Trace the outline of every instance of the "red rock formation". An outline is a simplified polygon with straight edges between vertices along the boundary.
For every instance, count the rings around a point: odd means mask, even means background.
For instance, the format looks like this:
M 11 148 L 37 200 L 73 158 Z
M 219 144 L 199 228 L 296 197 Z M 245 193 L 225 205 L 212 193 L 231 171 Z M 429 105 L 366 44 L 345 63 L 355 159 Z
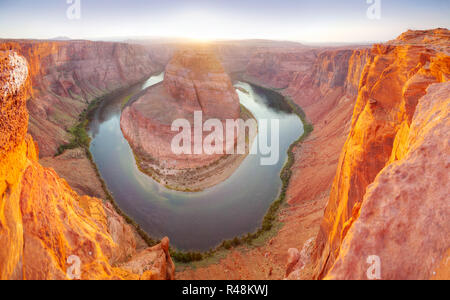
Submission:
M 228 75 L 225 72 L 220 62 L 210 51 L 194 50 L 188 50 L 177 52 L 167 66 L 163 84 L 166 91 L 171 97 L 179 101 L 184 110 L 191 111 L 193 110 L 202 111 L 206 118 L 217 118 L 221 120 L 238 118 L 240 111 L 239 99 L 237 94 Z
M 381 278 L 388 279 L 449 278 L 448 253 L 448 178 L 448 139 L 446 135 L 448 124 L 449 32 L 444 29 L 429 31 L 409 31 L 390 43 L 369 48 L 351 48 L 317 49 L 317 59 L 306 63 L 304 71 L 294 72 L 287 89 L 283 91 L 302 107 L 314 125 L 314 133 L 295 151 L 295 162 L 287 196 L 290 206 L 279 214 L 285 225 L 269 243 L 243 254 L 238 248 L 217 264 L 177 274 L 181 278 L 205 279 L 210 278 L 259 279 L 280 278 L 286 275 L 291 279 L 310 278 L 345 279 L 367 279 L 368 255 L 378 255 L 381 260 Z M 267 77 L 263 67 L 264 59 L 253 63 L 254 77 L 246 76 L 252 81 L 272 87 L 286 86 L 286 82 L 279 81 L 276 72 Z M 322 211 L 329 199 L 329 203 L 319 236 L 312 245 L 309 238 L 316 234 L 322 219 Z M 283 72 L 267 63 L 268 71 Z M 333 188 L 330 198 L 327 191 L 332 184 Z M 267 54 L 268 61 L 276 61 Z M 270 266 L 271 276 L 266 275 Z
M 370 58 L 362 74 L 357 102 L 355 106 L 350 133 L 341 155 L 329 201 L 317 239 L 315 257 L 316 261 L 315 278 L 324 278 L 332 268 L 330 278 L 355 278 L 364 279 L 367 268 L 361 269 L 367 257 L 358 256 L 349 261 L 349 252 L 360 255 L 372 250 L 377 251 L 376 255 L 385 259 L 385 270 L 382 276 L 387 279 L 414 278 L 429 278 L 431 269 L 436 268 L 447 249 L 438 248 L 448 243 L 448 239 L 441 237 L 442 229 L 448 227 L 437 214 L 431 215 L 428 210 L 439 210 L 445 208 L 445 200 L 439 195 L 448 194 L 447 186 L 439 184 L 442 175 L 447 173 L 445 163 L 439 169 L 428 171 L 427 162 L 419 157 L 427 154 L 423 143 L 427 143 L 428 137 L 421 141 L 412 128 L 418 100 L 431 101 L 425 96 L 427 87 L 433 83 L 448 81 L 450 74 L 449 42 L 450 34 L 448 30 L 429 31 L 408 32 L 395 41 L 382 45 L 375 45 L 370 53 Z M 429 174 L 424 181 L 431 185 L 429 189 L 436 189 L 434 194 L 423 189 L 423 204 L 418 204 L 420 192 L 417 185 L 406 185 L 405 179 L 411 183 L 422 180 L 417 173 L 419 169 L 414 165 L 422 165 L 421 174 Z M 419 257 L 435 259 L 433 263 L 417 264 Z M 441 100 L 441 110 L 448 110 L 448 97 Z M 424 149 L 422 154 L 415 153 L 415 148 Z M 397 263 L 386 257 L 400 258 Z M 410 139 L 418 139 L 418 144 L 410 143 Z M 438 226 L 441 230 L 433 231 L 428 229 Z M 439 143 L 430 137 L 429 143 Z M 349 250 L 349 244 L 359 249 Z M 432 158 L 439 154 L 428 152 Z M 363 245 L 370 245 L 369 249 L 362 249 Z M 433 130 L 420 133 L 432 134 Z M 415 116 L 421 118 L 419 110 Z M 408 155 L 415 158 L 410 162 Z M 339 258 L 336 268 L 332 267 Z M 371 202 L 366 204 L 365 199 Z
M 145 47 L 137 45 L 114 43 L 83 41 L 66 41 L 62 42 L 50 41 L 11 41 L 5 40 L 0 43 L 0 50 L 13 50 L 25 57 L 29 63 L 33 89 L 30 100 L 27 105 L 30 112 L 30 122 L 29 131 L 40 146 L 40 156 L 53 156 L 60 145 L 68 142 L 70 137 L 66 131 L 78 121 L 78 116 L 87 106 L 89 102 L 98 97 L 117 89 L 129 86 L 142 80 L 154 72 L 161 70 L 170 57 L 170 52 L 165 46 Z
M 174 275 L 174 266 L 168 251 L 168 239 L 163 240 L 163 244 L 147 249 L 137 249 L 138 242 L 132 228 L 113 209 L 111 205 L 95 198 L 78 196 L 52 169 L 43 168 L 38 162 L 38 150 L 27 130 L 28 114 L 26 108 L 26 101 L 30 84 L 28 78 L 28 67 L 25 59 L 10 51 L 0 51 L 0 236 L 0 279 L 68 279 L 77 260 L 80 262 L 80 279 L 171 279 Z M 140 270 L 128 268 L 128 264 L 138 259 Z M 77 258 L 71 262 L 70 257 Z
M 294 48 L 286 48 L 264 49 L 259 50 L 255 55 L 253 55 L 248 65 L 244 76 L 246 80 L 257 83 L 261 85 L 279 89 L 288 87 L 296 76 L 302 75 L 305 76 L 311 68 L 316 59 L 317 49 L 299 46 Z
M 286 262 L 289 258 L 288 249 L 295 247 L 300 249 L 297 262 L 292 255 L 287 268 L 293 271 L 288 278 L 311 278 L 308 272 L 305 277 L 303 268 L 308 263 L 314 239 L 317 234 L 326 204 L 328 192 L 336 172 L 339 156 L 349 130 L 360 77 L 366 61 L 369 50 L 363 47 L 348 48 L 310 49 L 315 55 L 301 50 L 304 56 L 298 55 L 303 64 L 297 63 L 290 82 L 282 83 L 289 87 L 281 92 L 300 105 L 314 125 L 314 130 L 310 137 L 294 149 L 295 162 L 292 168 L 292 174 L 286 195 L 289 205 L 280 211 L 279 216 L 284 225 L 277 235 L 263 246 L 243 252 L 239 249 L 234 250 L 218 264 L 177 273 L 177 279 L 212 279 L 216 278 L 227 279 L 283 279 L 286 274 Z M 278 80 L 267 81 L 265 69 L 253 61 L 252 68 L 260 70 L 260 75 L 243 75 L 246 80 L 275 89 Z M 279 54 L 284 49 L 259 49 L 269 58 L 270 52 L 274 50 L 275 57 L 290 57 L 293 50 L 286 47 L 286 56 Z M 334 70 L 346 79 L 338 81 L 333 74 Z M 279 69 L 280 75 L 275 74 L 270 78 L 282 78 L 284 71 Z M 305 59 L 310 56 L 310 61 Z
M 187 169 L 203 167 L 209 165 L 224 155 L 219 154 L 209 155 L 203 152 L 199 154 L 186 154 L 176 155 L 171 148 L 171 142 L 178 133 L 171 130 L 171 125 L 175 119 L 187 119 L 194 128 L 194 111 L 200 111 L 203 115 L 203 121 L 210 119 L 220 119 L 225 124 L 225 119 L 237 119 L 240 115 L 240 108 L 239 99 L 230 79 L 215 56 L 210 51 L 196 50 L 184 50 L 177 53 L 166 68 L 165 78 L 163 83 L 150 88 L 136 101 L 124 109 L 121 118 L 121 127 L 124 135 L 140 158 L 164 168 L 177 169 Z M 192 146 L 194 143 L 194 130 L 192 130 Z
M 372 183 L 368 187 L 362 200 L 362 205 L 356 209 L 344 232 L 345 237 L 342 242 L 337 260 L 325 278 L 330 279 L 366 279 L 368 266 L 367 257 L 377 255 L 380 259 L 380 279 L 427 279 L 434 278 L 449 279 L 450 265 L 448 261 L 450 237 L 449 200 L 450 188 L 448 187 L 450 162 L 450 150 L 448 136 L 448 129 L 450 125 L 450 82 L 429 85 L 426 95 L 419 100 L 408 133 L 403 133 L 401 144 L 403 149 L 401 157 L 381 170 Z

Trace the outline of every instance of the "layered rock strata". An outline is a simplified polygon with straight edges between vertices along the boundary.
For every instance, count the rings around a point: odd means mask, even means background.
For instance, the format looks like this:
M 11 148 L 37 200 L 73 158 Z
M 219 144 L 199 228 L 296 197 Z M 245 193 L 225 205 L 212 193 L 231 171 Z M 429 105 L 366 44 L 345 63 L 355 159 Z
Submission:
M 80 41 L 44 41 L 22 40 L 0 40 L 0 50 L 13 50 L 27 59 L 29 63 L 32 91 L 27 105 L 30 115 L 29 131 L 35 141 L 39 144 L 41 157 L 53 156 L 60 145 L 69 143 L 71 137 L 68 130 L 78 122 L 78 117 L 88 106 L 91 101 L 115 90 L 126 87 L 139 82 L 158 71 L 162 71 L 171 54 L 170 47 L 162 45 L 144 47 L 140 45 L 104 42 Z
M 311 263 L 305 268 L 313 278 L 346 279 L 368 279 L 369 258 L 377 256 L 381 263 L 381 279 L 427 279 L 444 275 L 448 256 L 448 220 L 444 217 L 448 212 L 445 196 L 449 191 L 445 184 L 448 167 L 445 163 L 447 140 L 445 129 L 448 123 L 448 83 L 450 66 L 449 47 L 450 33 L 445 28 L 427 31 L 409 31 L 394 41 L 374 46 L 369 53 L 367 63 L 362 73 L 349 134 L 341 154 L 324 217 L 311 254 Z
M 209 50 L 180 50 L 167 66 L 163 83 L 148 88 L 141 96 L 131 100 L 122 112 L 121 121 L 121 127 L 124 134 L 136 154 L 140 168 L 149 173 L 164 184 L 175 189 L 198 190 L 216 184 L 230 175 L 243 159 L 243 155 L 226 155 L 231 151 L 235 154 L 235 145 L 240 132 L 235 132 L 234 140 L 227 144 L 225 132 L 218 137 L 216 141 L 222 147 L 220 153 L 209 153 L 204 149 L 202 141 L 196 145 L 196 140 L 204 141 L 211 132 L 201 130 L 206 121 L 214 119 L 220 121 L 224 132 L 226 128 L 226 120 L 236 120 L 241 117 L 246 120 L 252 117 L 250 113 L 240 108 L 239 99 L 230 79 L 217 59 Z M 172 123 L 178 119 L 186 120 L 190 125 L 190 132 L 189 153 L 176 154 L 172 148 L 172 141 L 179 132 L 172 130 Z M 195 120 L 195 114 L 201 114 L 201 121 L 196 125 Z M 199 124 L 200 132 L 193 128 Z M 200 144 L 200 149 L 195 146 Z
M 449 31 L 445 29 L 420 31 L 409 31 L 387 44 L 364 47 L 313 49 L 315 58 L 285 77 L 281 69 L 268 67 L 269 76 L 263 70 L 277 60 L 268 53 L 257 55 L 246 77 L 253 82 L 275 88 L 287 87 L 283 92 L 303 108 L 307 117 L 314 124 L 314 130 L 310 137 L 294 150 L 295 161 L 287 194 L 289 205 L 278 214 L 284 225 L 281 230 L 263 246 L 243 251 L 238 247 L 217 264 L 176 274 L 179 278 L 188 279 L 226 278 L 241 279 L 277 279 L 285 277 L 291 279 L 368 279 L 367 272 L 374 260 L 367 261 L 370 257 L 379 256 L 381 264 L 380 279 L 448 279 L 448 196 L 448 169 L 446 162 L 448 155 L 448 125 Z M 285 81 L 278 78 L 290 78 Z
M 25 59 L 12 51 L 0 51 L 0 243 L 4 246 L 0 247 L 0 279 L 172 279 L 174 275 L 174 265 L 169 254 L 167 237 L 156 247 L 146 249 L 131 227 L 114 210 L 112 205 L 99 199 L 86 196 L 81 197 L 70 188 L 66 181 L 62 179 L 51 169 L 43 168 L 38 162 L 38 149 L 36 144 L 27 132 L 28 116 L 26 102 L 31 86 L 29 78 L 29 68 Z
M 291 168 L 292 174 L 286 194 L 288 205 L 280 210 L 277 218 L 284 224 L 278 233 L 262 246 L 252 249 L 238 248 L 234 250 L 217 264 L 203 268 L 177 273 L 177 278 L 188 279 L 210 279 L 214 278 L 225 279 L 282 279 L 286 274 L 286 262 L 289 256 L 289 249 L 295 247 L 301 249 L 306 242 L 310 246 L 300 252 L 299 258 L 309 257 L 328 198 L 328 192 L 335 176 L 339 155 L 349 131 L 354 104 L 356 100 L 359 78 L 366 62 L 369 49 L 365 47 L 339 48 L 323 48 L 309 49 L 314 55 L 302 49 L 293 49 L 285 48 L 286 55 L 281 55 L 284 49 L 259 49 L 264 55 L 256 55 L 257 59 L 250 61 L 253 70 L 259 70 L 260 75 L 251 70 L 243 75 L 245 79 L 256 84 L 275 89 L 281 82 L 286 88 L 278 91 L 293 100 L 304 110 L 307 118 L 314 125 L 314 130 L 308 138 L 293 149 L 295 163 Z M 278 65 L 288 65 L 293 53 L 298 51 L 297 57 L 302 53 L 306 56 L 300 59 L 304 64 L 292 70 L 280 68 L 269 77 L 262 66 L 271 64 L 262 62 L 259 57 L 266 57 L 272 61 L 279 60 Z M 297 270 L 293 267 L 301 268 L 304 264 L 290 261 L 289 270 Z M 336 80 L 335 71 L 341 74 L 345 80 Z M 278 78 L 291 78 L 285 82 L 279 81 Z M 270 59 L 270 52 L 275 52 L 275 57 Z M 308 274 L 302 278 L 312 278 Z M 310 56 L 311 60 L 305 58 Z

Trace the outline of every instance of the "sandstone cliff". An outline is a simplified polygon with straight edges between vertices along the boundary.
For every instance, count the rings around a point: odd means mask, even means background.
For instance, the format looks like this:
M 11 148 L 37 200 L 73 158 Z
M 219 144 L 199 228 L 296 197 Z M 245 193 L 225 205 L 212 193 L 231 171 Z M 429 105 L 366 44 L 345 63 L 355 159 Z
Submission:
M 317 233 L 326 203 L 329 190 L 336 172 L 339 155 L 349 131 L 354 104 L 356 100 L 359 79 L 367 59 L 370 48 L 364 47 L 315 48 L 295 47 L 259 48 L 249 61 L 248 69 L 243 76 L 245 80 L 271 88 L 286 88 L 278 90 L 296 102 L 305 111 L 307 119 L 314 124 L 314 130 L 310 136 L 298 146 L 294 148 L 294 164 L 291 169 L 292 175 L 286 193 L 286 198 L 289 204 L 280 210 L 278 218 L 285 225 L 266 245 L 249 250 L 235 249 L 217 264 L 176 274 L 177 278 L 188 279 L 282 279 L 286 274 L 286 262 L 289 257 L 289 249 L 293 247 L 302 248 L 305 243 L 311 246 Z M 293 258 L 305 257 L 309 255 L 310 246 L 303 251 Z M 298 260 L 288 268 L 292 271 L 297 266 Z
M 85 196 L 80 198 L 52 169 L 43 168 L 38 162 L 38 153 L 37 146 L 27 131 L 28 115 L 26 103 L 31 86 L 28 76 L 29 69 L 25 59 L 12 51 L 0 51 L 0 238 L 0 279 L 66 279 L 78 276 L 82 279 L 171 279 L 174 275 L 174 265 L 168 252 L 168 239 L 163 239 L 162 243 L 152 248 L 145 249 L 139 248 L 140 242 L 129 225 L 114 210 L 111 204 L 102 202 L 102 200 Z
M 194 50 L 180 50 L 173 58 L 166 68 L 165 77 L 163 83 L 150 87 L 139 97 L 130 101 L 123 111 L 121 118 L 121 127 L 125 137 L 144 164 L 151 165 L 153 169 L 162 168 L 157 172 L 164 173 L 163 169 L 178 170 L 189 170 L 207 167 L 221 158 L 224 154 L 210 154 L 201 149 L 196 153 L 194 149 L 195 138 L 205 138 L 209 133 L 194 133 L 194 112 L 202 112 L 203 123 L 209 119 L 219 119 L 225 129 L 225 119 L 238 119 L 241 113 L 239 99 L 230 79 L 216 57 L 210 51 L 196 49 Z M 192 128 L 191 137 L 190 154 L 175 154 L 171 148 L 171 142 L 178 133 L 171 130 L 172 122 L 177 119 L 184 119 L 190 122 Z M 223 135 L 219 142 L 226 146 Z
M 450 279 L 449 251 L 450 221 L 448 177 L 450 150 L 448 138 L 448 129 L 450 125 L 450 82 L 429 85 L 426 95 L 420 99 L 408 132 L 402 137 L 401 146 L 405 148 L 402 157 L 382 169 L 367 188 L 362 200 L 362 204 L 353 209 L 352 215 L 343 230 L 339 254 L 334 264 L 326 276 L 325 279 L 366 279 L 369 266 L 368 257 L 376 254 L 380 259 L 380 279 Z
M 361 77 L 357 101 L 354 109 L 350 132 L 341 154 L 325 215 L 314 247 L 313 262 L 315 278 L 345 278 L 366 279 L 367 257 L 372 254 L 380 257 L 382 266 L 381 277 L 385 279 L 424 279 L 432 277 L 448 256 L 448 204 L 449 189 L 446 184 L 448 173 L 446 159 L 448 155 L 447 129 L 448 121 L 448 84 L 436 85 L 426 90 L 432 83 L 448 82 L 450 71 L 449 43 L 450 35 L 448 30 L 438 29 L 430 31 L 407 32 L 394 41 L 373 47 Z
M 82 41 L 48 41 L 2 40 L 0 44 L 0 50 L 13 50 L 26 58 L 29 62 L 32 87 L 31 97 L 27 104 L 30 114 L 30 122 L 29 131 L 40 147 L 40 155 L 44 157 L 54 155 L 59 146 L 69 142 L 70 137 L 67 131 L 77 122 L 79 114 L 85 109 L 92 100 L 105 94 L 121 88 L 127 87 L 144 79 L 154 72 L 163 70 L 164 66 L 170 58 L 171 52 L 170 47 L 162 45 L 146 46 L 118 43 Z
M 203 50 L 186 50 L 177 52 L 167 66 L 164 81 L 164 87 L 168 94 L 179 101 L 184 110 L 191 111 L 193 110 L 202 111 L 206 118 L 217 118 L 221 120 L 238 118 L 240 110 L 239 99 L 230 79 L 223 68 L 222 65 L 213 53 L 208 50 Z
M 296 47 L 294 48 L 289 48 L 261 49 L 252 56 L 246 68 L 244 78 L 252 82 L 278 89 L 283 89 L 288 87 L 294 79 L 294 78 L 300 74 L 306 75 L 316 60 L 318 49 L 306 47 Z
M 448 253 L 448 171 L 448 122 L 449 34 L 447 30 L 409 31 L 389 43 L 372 47 L 321 48 L 296 50 L 280 49 L 272 56 L 269 49 L 260 49 L 251 57 L 244 79 L 273 88 L 278 88 L 303 108 L 315 128 L 310 137 L 294 150 L 295 161 L 287 194 L 289 205 L 280 211 L 279 217 L 285 226 L 266 245 L 245 252 L 234 250 L 217 264 L 177 274 L 178 278 L 197 279 L 215 278 L 252 279 L 278 279 L 286 276 L 291 279 L 367 279 L 368 256 L 377 255 L 381 259 L 381 279 L 449 278 Z M 289 62 L 293 56 L 303 63 L 290 70 Z

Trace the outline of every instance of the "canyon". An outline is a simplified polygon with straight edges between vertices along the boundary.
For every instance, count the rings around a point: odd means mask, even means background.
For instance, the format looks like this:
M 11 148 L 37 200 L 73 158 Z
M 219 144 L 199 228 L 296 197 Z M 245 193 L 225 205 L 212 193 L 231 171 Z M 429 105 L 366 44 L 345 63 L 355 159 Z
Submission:
M 30 113 L 30 120 L 29 131 L 40 146 L 40 156 L 45 157 L 55 155 L 60 145 L 69 143 L 70 137 L 68 131 L 74 124 L 80 115 L 93 100 L 116 90 L 139 82 L 147 78 L 150 74 L 160 71 L 171 57 L 171 53 L 165 45 L 145 46 L 120 43 L 81 41 L 32 41 L 0 40 L 0 50 L 13 50 L 27 59 L 29 66 L 32 88 L 27 106 Z
M 28 131 L 39 146 L 39 154 L 40 162 L 43 166 L 55 169 L 79 194 L 99 197 L 104 199 L 105 195 L 101 183 L 84 149 L 75 149 L 67 151 L 56 157 L 60 152 L 60 146 L 73 144 L 74 137 L 71 133 L 80 121 L 80 115 L 86 111 L 103 97 L 108 94 L 142 81 L 152 74 L 163 70 L 165 65 L 171 57 L 173 47 L 165 44 L 149 45 L 141 45 L 109 42 L 73 41 L 8 40 L 0 40 L 0 50 L 12 50 L 25 58 L 29 64 L 29 74 L 31 81 L 27 104 L 30 117 Z M 74 148 L 83 146 L 76 142 Z M 90 178 L 90 181 L 80 180 L 82 178 Z
M 285 202 L 276 216 L 281 225 L 264 242 L 250 246 L 237 246 L 212 263 L 179 269 L 175 275 L 166 237 L 157 246 L 149 247 L 109 202 L 102 201 L 106 196 L 101 181 L 83 149 L 70 149 L 55 158 L 59 145 L 71 142 L 67 130 L 76 124 L 78 117 L 93 100 L 105 94 L 136 83 L 164 69 L 179 45 L 141 45 L 79 41 L 57 42 L 25 41 L 4 41 L 0 43 L 1 105 L 0 134 L 0 241 L 10 246 L 0 249 L 0 278 L 23 279 L 65 278 L 69 255 L 76 255 L 83 261 L 82 279 L 312 279 L 367 279 L 368 257 L 377 256 L 381 263 L 381 279 L 449 279 L 448 163 L 448 128 L 449 124 L 450 32 L 446 29 L 405 32 L 395 40 L 371 46 L 311 47 L 298 44 L 261 41 L 217 43 L 211 46 L 230 77 L 275 90 L 302 108 L 307 120 L 315 126 L 312 134 L 293 148 L 293 163 Z M 191 89 L 176 89 L 183 80 L 181 62 L 167 67 L 169 93 L 181 94 L 191 109 L 200 102 Z M 138 102 L 132 99 L 124 111 L 125 117 Z M 239 106 L 233 105 L 232 116 L 237 117 Z M 27 134 L 28 110 L 30 114 L 30 127 Z
M 0 92 L 1 96 L 0 137 L 0 196 L 0 240 L 5 246 L 0 251 L 0 279 L 68 279 L 71 274 L 77 279 L 173 279 L 175 268 L 169 254 L 169 241 L 166 237 L 159 245 L 148 248 L 136 233 L 114 209 L 111 204 L 88 196 L 80 196 L 72 190 L 65 180 L 59 177 L 54 170 L 42 167 L 38 161 L 38 146 L 27 132 L 28 116 L 26 104 L 31 87 L 28 64 L 25 59 L 12 51 L 0 51 Z M 73 273 L 69 272 L 72 262 L 69 257 L 74 257 L 81 263 Z
M 203 131 L 203 120 L 218 120 L 224 129 L 228 120 L 247 120 L 252 119 L 251 113 L 240 107 L 238 96 L 229 77 L 212 51 L 202 49 L 178 50 L 166 67 L 163 82 L 150 87 L 129 101 L 122 112 L 120 123 L 124 136 L 130 144 L 137 159 L 140 169 L 165 185 L 174 189 L 198 191 L 221 182 L 233 173 L 248 152 L 248 142 L 246 143 L 244 151 L 235 155 L 225 155 L 229 153 L 233 153 L 239 137 L 243 135 L 243 128 L 237 127 L 230 142 L 216 133 L 217 126 L 211 127 L 211 132 Z M 221 147 L 221 152 L 208 153 L 203 141 L 211 140 L 210 145 Z M 174 128 L 174 124 L 189 124 L 189 131 L 185 132 L 186 126 Z M 174 140 L 178 140 L 175 147 L 182 148 L 181 152 L 174 150 Z M 248 139 L 252 141 L 256 132 Z M 202 129 L 198 132 L 198 125 Z
M 448 279 L 448 196 L 448 136 L 445 129 L 448 123 L 448 108 L 449 32 L 446 28 L 422 31 L 408 31 L 395 40 L 371 47 L 361 47 L 300 50 L 273 55 L 268 51 L 257 55 L 254 62 L 250 61 L 246 72 L 242 75 L 248 81 L 278 89 L 301 106 L 314 126 L 314 131 L 306 141 L 294 149 L 295 161 L 287 193 L 288 205 L 278 213 L 283 226 L 266 244 L 250 248 L 238 247 L 216 264 L 178 273 L 176 278 L 289 279 L 368 279 L 369 257 L 376 255 L 381 261 L 381 279 Z M 315 59 L 305 61 L 300 72 L 292 72 L 289 68 L 273 69 L 274 65 L 281 66 L 295 56 L 303 57 L 308 55 Z

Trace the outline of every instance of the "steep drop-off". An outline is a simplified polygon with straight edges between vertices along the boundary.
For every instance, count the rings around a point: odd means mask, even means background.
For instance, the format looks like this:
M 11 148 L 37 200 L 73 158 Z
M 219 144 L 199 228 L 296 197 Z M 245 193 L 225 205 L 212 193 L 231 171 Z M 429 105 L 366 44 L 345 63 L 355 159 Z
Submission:
M 0 247 L 0 279 L 66 279 L 70 278 L 91 279 L 171 279 L 174 275 L 174 265 L 168 252 L 168 238 L 163 239 L 162 243 L 152 248 L 146 248 L 130 226 L 113 210 L 112 205 L 95 198 L 78 196 L 52 169 L 43 168 L 38 162 L 38 149 L 31 136 L 27 134 L 28 116 L 26 102 L 31 86 L 28 76 L 29 70 L 26 60 L 12 51 L 0 51 L 0 243 L 4 246 Z
M 344 278 L 367 279 L 366 272 L 368 268 L 367 259 L 371 254 L 381 258 L 383 279 L 418 278 L 430 278 L 432 273 L 446 256 L 448 245 L 448 200 L 444 195 L 450 194 L 444 177 L 448 175 L 446 147 L 448 152 L 446 129 L 448 122 L 448 87 L 436 85 L 427 92 L 427 88 L 434 83 L 447 82 L 449 78 L 450 64 L 449 50 L 450 34 L 445 28 L 429 31 L 407 32 L 394 41 L 381 45 L 375 45 L 369 53 L 369 59 L 362 74 L 349 135 L 342 151 L 327 207 L 314 247 L 312 268 L 314 278 Z M 433 119 L 426 117 L 434 113 Z
M 288 87 L 278 90 L 303 108 L 307 117 L 313 124 L 314 130 L 308 138 L 293 149 L 294 164 L 291 168 L 292 174 L 286 193 L 286 198 L 289 204 L 281 209 L 278 215 L 278 220 L 283 223 L 282 228 L 262 246 L 249 249 L 238 247 L 218 263 L 204 268 L 177 273 L 177 278 L 196 279 L 282 279 L 285 275 L 289 248 L 300 247 L 317 234 L 326 203 L 327 195 L 335 174 L 339 155 L 349 130 L 353 107 L 356 99 L 359 78 L 365 63 L 368 48 L 314 48 L 307 49 L 289 46 L 285 48 L 280 47 L 276 49 L 271 48 L 259 49 L 249 62 L 248 71 L 242 75 L 244 79 L 253 83 L 271 88 Z M 335 72 L 340 74 L 345 80 L 336 80 Z
M 450 191 L 448 187 L 450 161 L 450 150 L 448 138 L 448 129 L 450 125 L 450 82 L 429 85 L 426 95 L 419 100 L 411 125 L 401 144 L 404 149 L 402 157 L 385 167 L 368 187 L 362 201 L 361 207 L 354 208 L 352 216 L 343 229 L 343 239 L 337 259 L 325 279 L 366 279 L 369 265 L 367 259 L 370 255 L 377 255 L 380 259 L 380 278 L 385 280 L 394 279 L 450 279 L 449 249 L 450 221 L 448 217 L 450 212 L 448 195 Z
M 81 112 L 86 109 L 91 101 L 115 90 L 129 86 L 143 80 L 151 74 L 164 68 L 172 53 L 170 47 L 162 45 L 146 46 L 118 43 L 83 41 L 61 41 L 3 40 L 0 43 L 0 50 L 13 50 L 26 58 L 30 66 L 30 74 L 32 86 L 32 93 L 27 105 L 30 115 L 30 122 L 29 131 L 39 145 L 41 157 L 53 156 L 60 145 L 68 143 L 71 137 L 67 131 L 76 123 Z
M 178 278 L 269 279 L 289 278 L 294 279 L 367 279 L 368 256 L 377 255 L 381 259 L 381 279 L 399 279 L 448 278 L 448 228 L 448 174 L 449 42 L 449 31 L 445 29 L 423 31 L 409 31 L 387 44 L 368 47 L 334 48 L 302 50 L 304 56 L 311 56 L 310 61 L 298 53 L 296 59 L 305 62 L 291 70 L 281 67 L 292 58 L 292 53 L 271 55 L 269 50 L 263 48 L 249 63 L 245 78 L 250 81 L 273 88 L 283 88 L 282 92 L 302 107 L 315 128 L 310 137 L 294 150 L 295 161 L 287 194 L 289 204 L 279 212 L 279 220 L 285 224 L 268 243 L 253 249 L 237 248 L 216 264 L 176 274 Z

